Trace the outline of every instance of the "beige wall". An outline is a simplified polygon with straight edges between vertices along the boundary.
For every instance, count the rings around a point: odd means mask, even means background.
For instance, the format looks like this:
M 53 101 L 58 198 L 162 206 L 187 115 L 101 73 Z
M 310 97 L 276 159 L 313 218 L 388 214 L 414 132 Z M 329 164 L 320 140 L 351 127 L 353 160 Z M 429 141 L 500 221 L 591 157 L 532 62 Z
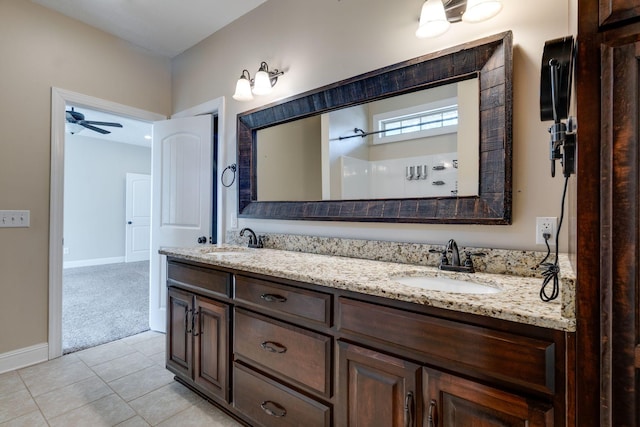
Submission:
M 167 115 L 171 113 L 170 60 L 147 54 L 119 39 L 24 0 L 0 0 L 0 209 L 27 209 L 31 211 L 31 228 L 0 229 L 0 354 L 47 341 L 48 329 L 48 274 L 51 90 L 52 86 Z
M 258 187 L 258 201 L 308 200 L 322 200 L 321 142 L 320 115 L 300 120 L 293 121 L 282 125 L 264 129 L 257 132 L 257 138 L 260 142 L 257 152 L 257 178 L 260 183 Z
M 562 177 L 550 178 L 548 154 L 548 124 L 539 121 L 539 94 L 540 64 L 544 41 L 571 34 L 576 16 L 575 0 L 542 0 L 538 1 L 504 0 L 503 12 L 492 20 L 477 24 L 456 23 L 446 34 L 434 39 L 420 40 L 414 36 L 422 0 L 345 0 L 341 1 L 291 0 L 270 0 L 258 8 L 174 59 L 173 64 L 173 109 L 178 111 L 220 96 L 226 96 L 226 134 L 222 141 L 226 146 L 227 157 L 222 166 L 235 162 L 236 114 L 299 93 L 371 70 L 503 31 L 512 30 L 514 35 L 513 224 L 508 226 L 438 225 L 347 223 L 239 219 L 239 227 L 248 226 L 263 232 L 279 232 L 416 242 L 443 243 L 453 237 L 463 246 L 544 250 L 544 246 L 535 245 L 535 217 L 540 216 L 559 216 L 562 185 Z M 242 103 L 230 98 L 242 69 L 257 70 L 260 61 L 267 61 L 271 67 L 285 70 L 272 94 Z M 237 185 L 224 191 L 227 224 L 237 210 Z M 566 231 L 561 240 L 561 249 L 566 251 Z

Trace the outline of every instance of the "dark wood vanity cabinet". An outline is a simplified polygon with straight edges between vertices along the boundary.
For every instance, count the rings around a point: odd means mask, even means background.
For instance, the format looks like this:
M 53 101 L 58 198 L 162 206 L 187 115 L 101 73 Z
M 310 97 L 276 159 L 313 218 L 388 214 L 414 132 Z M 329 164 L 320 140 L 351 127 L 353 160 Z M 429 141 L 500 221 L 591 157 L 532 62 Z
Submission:
M 532 401 L 522 396 L 484 385 L 480 383 L 419 365 L 413 362 L 352 344 L 339 342 L 340 355 L 341 389 L 344 393 L 339 413 L 340 419 L 337 425 L 354 426 L 406 427 L 411 426 L 438 427 L 495 426 L 514 427 L 518 426 L 541 427 L 554 425 L 553 404 Z
M 167 306 L 167 346 L 166 365 L 179 379 L 205 394 L 229 402 L 228 356 L 229 352 L 229 333 L 230 305 L 180 287 L 185 284 L 178 279 L 185 279 L 178 274 L 185 271 L 198 275 L 200 279 L 206 280 L 208 272 L 204 270 L 197 270 L 190 271 L 188 266 L 174 264 L 169 267 L 169 282 Z M 208 279 L 216 282 L 215 275 Z M 222 275 L 223 281 L 230 280 L 230 275 L 226 279 Z
M 170 262 L 169 283 L 167 366 L 184 382 L 208 397 L 242 421 L 252 426 L 392 427 L 541 426 L 572 426 L 568 410 L 566 365 L 572 354 L 566 333 L 443 310 L 281 279 L 238 272 L 224 273 L 213 269 L 209 281 L 233 277 L 233 288 L 227 299 L 201 295 L 184 280 L 207 272 L 202 267 Z M 225 325 L 231 317 L 231 335 Z M 221 290 L 227 289 L 223 279 Z
M 508 427 L 526 426 L 533 427 L 554 426 L 554 413 L 552 404 L 531 400 L 519 395 L 511 393 L 433 369 L 423 368 L 422 404 L 424 409 L 423 425 L 429 427 L 501 426 Z
M 420 395 L 420 365 L 409 361 L 346 342 L 339 342 L 339 362 L 341 403 L 338 407 L 338 418 L 337 425 L 352 426 L 369 426 L 406 427 L 419 425 L 420 402 L 416 400 Z
M 339 341 L 340 403 L 340 425 L 453 427 L 480 426 L 542 426 L 565 425 L 563 397 L 564 386 L 556 383 L 556 363 L 565 366 L 559 346 L 564 341 L 548 337 L 531 337 L 424 315 L 391 307 L 379 306 L 349 298 L 339 298 L 339 330 L 343 332 L 343 339 L 358 341 L 358 344 Z M 456 374 L 444 372 L 445 369 L 453 370 Z
M 233 352 L 234 363 L 233 374 L 233 406 L 248 417 L 252 425 L 269 426 L 333 426 L 333 422 L 334 340 L 329 329 L 332 310 L 332 296 L 328 293 L 313 291 L 244 275 L 235 275 L 235 298 Z

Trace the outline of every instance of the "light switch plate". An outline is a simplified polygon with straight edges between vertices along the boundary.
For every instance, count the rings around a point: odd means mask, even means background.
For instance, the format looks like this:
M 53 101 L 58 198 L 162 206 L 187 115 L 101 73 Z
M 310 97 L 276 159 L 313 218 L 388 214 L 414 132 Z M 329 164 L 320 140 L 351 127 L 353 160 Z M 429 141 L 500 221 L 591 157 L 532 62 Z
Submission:
M 7 228 L 30 227 L 30 210 L 0 210 L 0 228 Z

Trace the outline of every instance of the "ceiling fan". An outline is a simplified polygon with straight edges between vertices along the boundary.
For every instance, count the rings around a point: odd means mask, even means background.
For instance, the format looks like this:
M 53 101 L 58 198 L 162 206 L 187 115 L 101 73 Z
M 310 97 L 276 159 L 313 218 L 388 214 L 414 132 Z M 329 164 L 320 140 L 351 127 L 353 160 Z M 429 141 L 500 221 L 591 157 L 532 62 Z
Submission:
M 112 132 L 98 127 L 96 125 L 100 126 L 123 127 L 120 123 L 109 122 L 91 121 L 85 120 L 84 114 L 75 111 L 73 107 L 71 109 L 66 111 L 66 123 L 73 125 L 77 125 L 69 132 L 72 134 L 78 133 L 82 130 L 81 126 L 82 127 L 98 132 L 102 134 L 108 134 Z

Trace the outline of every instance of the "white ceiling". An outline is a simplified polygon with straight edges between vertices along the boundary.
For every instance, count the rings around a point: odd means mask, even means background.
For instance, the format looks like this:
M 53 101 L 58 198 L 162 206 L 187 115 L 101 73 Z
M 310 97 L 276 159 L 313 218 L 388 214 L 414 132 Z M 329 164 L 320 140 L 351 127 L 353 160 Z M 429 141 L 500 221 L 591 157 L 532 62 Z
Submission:
M 110 131 L 110 134 L 103 134 L 85 128 L 80 132 L 76 133 L 75 135 L 94 138 L 110 142 L 124 143 L 138 145 L 146 147 L 151 147 L 151 140 L 144 137 L 147 136 L 152 136 L 152 124 L 98 111 L 83 107 L 74 107 L 75 111 L 82 113 L 87 121 L 114 122 L 122 124 L 123 128 L 96 125 L 98 127 Z M 67 110 L 70 110 L 71 106 L 67 105 Z M 70 132 L 67 128 L 67 136 Z
M 114 35 L 155 53 L 172 58 L 196 44 L 266 1 L 261 0 L 96 0 L 30 0 L 36 3 Z
M 265 2 L 266 0 L 114 0 L 31 0 L 31 1 L 114 35 L 157 54 L 172 58 L 191 47 L 223 27 Z M 133 144 L 150 147 L 150 141 L 143 137 L 152 133 L 151 124 L 129 119 L 82 107 L 76 107 L 76 111 L 85 114 L 85 120 L 122 123 L 123 128 L 100 126 L 112 133 L 105 135 L 84 128 L 78 135 L 114 142 Z

